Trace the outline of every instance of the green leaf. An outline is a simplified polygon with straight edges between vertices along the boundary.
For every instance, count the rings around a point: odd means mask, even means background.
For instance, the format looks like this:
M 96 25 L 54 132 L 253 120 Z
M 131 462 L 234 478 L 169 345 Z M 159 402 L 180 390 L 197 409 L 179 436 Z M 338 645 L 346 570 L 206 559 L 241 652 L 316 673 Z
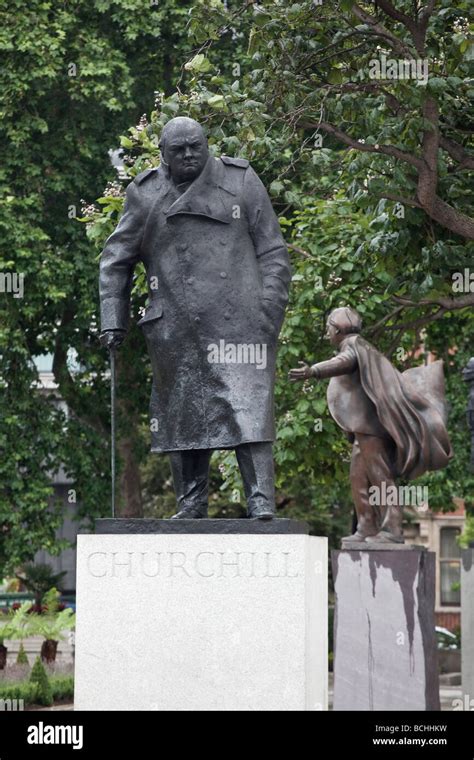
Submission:
M 253 55 L 257 51 L 259 40 L 259 32 L 256 28 L 252 28 L 250 32 L 247 51 L 247 55 Z
M 328 76 L 328 82 L 331 84 L 339 84 L 343 82 L 343 75 L 340 69 L 336 68 L 332 68 Z
M 210 70 L 212 66 L 210 62 L 204 55 L 205 54 L 200 53 L 195 56 L 189 61 L 186 63 L 184 67 L 186 70 L 195 72 L 202 73 L 206 72 Z
M 223 96 L 219 94 L 217 94 L 210 97 L 207 102 L 210 107 L 219 110 L 223 109 L 225 106 L 225 101 Z

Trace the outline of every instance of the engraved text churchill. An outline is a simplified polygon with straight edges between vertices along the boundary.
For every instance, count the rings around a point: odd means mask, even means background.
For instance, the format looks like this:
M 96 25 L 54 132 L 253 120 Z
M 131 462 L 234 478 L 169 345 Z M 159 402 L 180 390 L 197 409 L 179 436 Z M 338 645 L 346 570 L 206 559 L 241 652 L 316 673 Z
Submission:
M 214 552 L 204 551 L 193 553 L 178 551 L 132 552 L 92 552 L 88 557 L 87 565 L 89 574 L 95 578 L 110 577 L 124 578 L 129 577 L 187 577 L 220 578 L 244 577 L 251 578 L 296 578 L 299 574 L 292 552 L 278 551 L 269 552 L 231 551 Z

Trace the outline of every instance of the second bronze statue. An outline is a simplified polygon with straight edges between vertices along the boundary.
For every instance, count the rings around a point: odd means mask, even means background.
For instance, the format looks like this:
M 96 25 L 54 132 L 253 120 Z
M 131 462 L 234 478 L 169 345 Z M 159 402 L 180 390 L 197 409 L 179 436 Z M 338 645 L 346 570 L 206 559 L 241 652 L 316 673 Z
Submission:
M 402 505 L 394 496 L 398 491 L 395 481 L 399 478 L 411 480 L 430 470 L 437 470 L 447 465 L 452 455 L 450 443 L 445 424 L 444 378 L 441 360 L 401 373 L 373 346 L 361 337 L 362 320 L 357 312 L 348 306 L 332 310 L 327 321 L 327 338 L 340 350 L 334 358 L 311 366 L 303 363 L 301 367 L 290 371 L 289 378 L 292 382 L 311 378 L 320 379 L 331 378 L 327 394 L 329 410 L 336 422 L 346 433 L 353 444 L 350 474 L 352 494 L 357 514 L 357 531 L 344 539 L 342 543 L 403 543 L 402 521 L 403 513 Z

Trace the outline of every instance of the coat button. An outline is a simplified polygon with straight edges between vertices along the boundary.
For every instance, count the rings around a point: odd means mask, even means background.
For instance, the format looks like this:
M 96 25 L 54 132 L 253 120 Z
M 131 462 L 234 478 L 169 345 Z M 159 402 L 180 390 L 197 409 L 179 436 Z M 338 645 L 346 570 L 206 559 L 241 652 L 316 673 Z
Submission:
M 195 323 L 200 323 L 201 320 L 200 317 L 195 317 L 194 320 Z
M 224 314 L 224 318 L 227 320 L 228 320 L 232 317 L 231 316 L 230 312 L 225 312 Z
M 222 279 L 226 279 L 227 277 L 227 273 L 225 272 L 220 272 L 220 276 Z

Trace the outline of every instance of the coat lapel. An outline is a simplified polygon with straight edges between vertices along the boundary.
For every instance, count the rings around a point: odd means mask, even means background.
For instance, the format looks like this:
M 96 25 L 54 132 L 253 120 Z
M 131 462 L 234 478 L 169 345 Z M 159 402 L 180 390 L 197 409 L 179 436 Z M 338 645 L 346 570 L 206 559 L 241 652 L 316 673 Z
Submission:
M 232 219 L 232 205 L 234 193 L 226 187 L 222 163 L 210 156 L 204 168 L 199 176 L 180 197 L 173 202 L 164 213 L 168 217 L 180 214 L 187 214 L 203 216 L 224 223 L 230 223 Z

